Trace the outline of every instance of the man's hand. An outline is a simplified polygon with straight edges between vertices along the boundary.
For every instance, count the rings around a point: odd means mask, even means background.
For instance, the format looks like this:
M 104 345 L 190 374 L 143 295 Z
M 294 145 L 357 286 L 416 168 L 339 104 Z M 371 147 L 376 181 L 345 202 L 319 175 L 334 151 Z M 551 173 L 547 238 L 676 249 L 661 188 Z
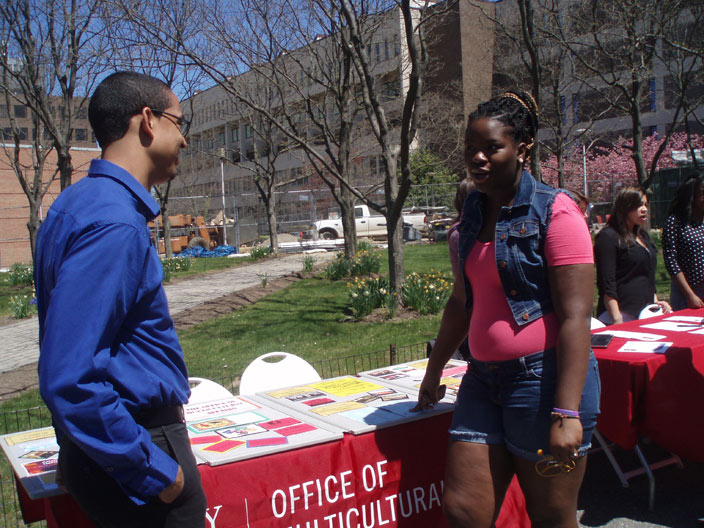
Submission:
M 176 479 L 173 483 L 162 491 L 158 496 L 161 501 L 167 504 L 171 503 L 178 498 L 184 487 L 184 476 L 181 468 L 179 465 L 177 474 Z

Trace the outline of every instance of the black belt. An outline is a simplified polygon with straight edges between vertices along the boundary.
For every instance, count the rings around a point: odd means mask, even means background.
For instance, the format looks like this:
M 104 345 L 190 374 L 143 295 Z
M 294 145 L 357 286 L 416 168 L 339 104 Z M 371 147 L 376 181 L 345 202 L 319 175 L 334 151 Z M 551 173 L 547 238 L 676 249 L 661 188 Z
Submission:
M 147 429 L 154 428 L 179 423 L 184 423 L 184 414 L 182 406 L 170 406 L 157 409 L 152 409 L 143 411 L 134 416 L 135 422 Z

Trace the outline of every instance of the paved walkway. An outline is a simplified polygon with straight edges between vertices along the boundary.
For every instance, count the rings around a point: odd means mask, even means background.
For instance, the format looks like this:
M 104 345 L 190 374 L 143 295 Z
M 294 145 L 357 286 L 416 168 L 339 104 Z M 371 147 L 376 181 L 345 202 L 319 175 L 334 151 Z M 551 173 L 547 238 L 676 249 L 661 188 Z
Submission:
M 274 279 L 303 269 L 302 254 L 289 254 L 275 259 L 266 259 L 253 264 L 235 267 L 222 271 L 207 274 L 165 285 L 166 293 L 172 315 L 219 297 L 260 284 L 263 277 Z M 2 351 L 0 355 L 0 373 L 15 369 L 36 362 L 39 356 L 38 341 L 38 323 L 36 317 L 0 327 L 0 340 Z M 310 253 L 316 264 L 327 262 L 335 256 L 334 251 L 324 253 Z

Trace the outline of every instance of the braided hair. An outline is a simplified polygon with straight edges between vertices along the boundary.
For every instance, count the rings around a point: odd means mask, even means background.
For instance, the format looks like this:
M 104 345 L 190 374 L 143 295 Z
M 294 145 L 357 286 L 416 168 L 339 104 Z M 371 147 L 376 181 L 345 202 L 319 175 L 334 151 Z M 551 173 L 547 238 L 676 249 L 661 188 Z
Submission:
M 497 119 L 512 129 L 507 133 L 517 142 L 525 142 L 528 150 L 532 148 L 539 127 L 538 114 L 538 107 L 534 98 L 526 92 L 515 90 L 505 92 L 485 102 L 479 104 L 476 110 L 469 115 L 468 124 L 482 117 Z M 470 130 L 468 125 L 467 132 Z

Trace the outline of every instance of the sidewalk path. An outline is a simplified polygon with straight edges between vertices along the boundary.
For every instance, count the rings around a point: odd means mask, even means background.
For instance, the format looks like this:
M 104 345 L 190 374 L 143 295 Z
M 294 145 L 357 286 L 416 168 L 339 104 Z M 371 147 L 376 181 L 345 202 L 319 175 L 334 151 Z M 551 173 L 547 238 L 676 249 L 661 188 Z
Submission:
M 262 278 L 274 279 L 303 269 L 302 254 L 288 254 L 277 258 L 267 259 L 251 264 L 234 267 L 226 270 L 200 275 L 190 279 L 179 280 L 172 284 L 164 284 L 172 316 L 176 314 L 205 302 L 261 283 Z M 2 344 L 0 356 L 0 373 L 16 369 L 37 361 L 39 356 L 38 341 L 38 323 L 36 317 L 0 327 L 0 340 Z M 316 265 L 325 263 L 335 257 L 334 251 L 324 253 L 311 253 Z

